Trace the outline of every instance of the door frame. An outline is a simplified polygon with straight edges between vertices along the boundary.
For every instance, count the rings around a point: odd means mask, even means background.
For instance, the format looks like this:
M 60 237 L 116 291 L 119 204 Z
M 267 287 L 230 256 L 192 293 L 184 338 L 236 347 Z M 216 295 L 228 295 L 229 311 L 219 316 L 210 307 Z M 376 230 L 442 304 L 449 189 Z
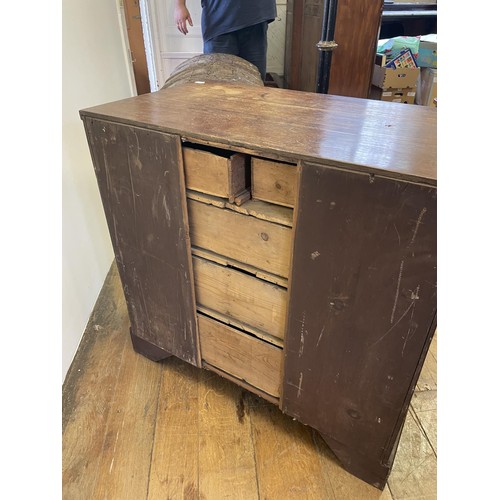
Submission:
M 159 82 L 165 79 L 162 73 L 162 69 L 160 49 L 160 44 L 156 22 L 157 18 L 154 3 L 153 4 L 148 0 L 139 0 L 141 14 L 141 18 L 146 56 L 151 92 L 159 90 L 160 86 Z

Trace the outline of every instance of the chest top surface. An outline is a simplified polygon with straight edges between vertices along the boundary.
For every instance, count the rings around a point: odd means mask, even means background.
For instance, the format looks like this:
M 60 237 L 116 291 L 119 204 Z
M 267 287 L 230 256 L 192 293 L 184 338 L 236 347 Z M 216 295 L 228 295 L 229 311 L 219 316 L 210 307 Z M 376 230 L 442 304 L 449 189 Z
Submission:
M 329 165 L 435 185 L 437 177 L 436 110 L 427 107 L 263 87 L 244 86 L 224 83 L 189 83 L 151 93 L 81 110 L 81 116 L 102 119 L 180 135 L 189 139 L 208 142 L 218 145 L 254 150 L 265 156 L 277 155 Z

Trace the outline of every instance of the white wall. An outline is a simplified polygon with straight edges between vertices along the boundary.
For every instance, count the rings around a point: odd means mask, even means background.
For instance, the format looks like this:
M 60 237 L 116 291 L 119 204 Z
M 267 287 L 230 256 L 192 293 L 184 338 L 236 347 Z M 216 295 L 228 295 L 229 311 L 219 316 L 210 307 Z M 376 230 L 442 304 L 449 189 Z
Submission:
M 80 109 L 132 96 L 135 92 L 135 86 L 132 80 L 126 42 L 121 27 L 121 8 L 116 0 L 63 0 L 62 5 L 62 99 L 62 277 L 62 371 L 63 381 L 71 363 L 113 258 L 113 254 L 82 122 L 78 113 Z

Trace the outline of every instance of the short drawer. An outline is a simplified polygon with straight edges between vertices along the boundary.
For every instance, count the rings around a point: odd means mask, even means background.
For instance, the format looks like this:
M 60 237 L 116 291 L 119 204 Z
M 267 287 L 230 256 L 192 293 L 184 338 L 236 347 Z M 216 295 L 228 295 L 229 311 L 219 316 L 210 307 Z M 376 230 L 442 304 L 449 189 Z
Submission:
M 293 207 L 295 203 L 296 192 L 297 188 L 297 167 L 294 165 L 256 158 L 252 158 L 251 165 L 251 174 L 252 196 L 253 198 L 289 207 Z
M 196 301 L 198 305 L 216 312 L 225 317 L 224 321 L 260 336 L 259 332 L 280 339 L 284 338 L 285 323 L 286 319 L 287 291 L 283 288 L 234 269 L 220 265 L 205 259 L 193 257 L 193 263 Z
M 284 226 L 238 213 L 228 209 L 220 208 L 188 199 L 188 212 L 191 241 L 192 245 L 205 249 L 280 276 L 287 278 L 289 273 L 292 233 L 292 228 Z
M 238 331 L 224 324 L 202 315 L 198 315 L 198 325 L 202 360 L 211 365 L 257 388 L 274 397 L 279 397 L 280 376 L 282 349 Z
M 233 153 L 229 152 L 225 155 L 203 150 L 183 147 L 183 158 L 186 188 L 221 197 L 227 198 L 233 203 L 235 197 L 245 191 L 246 185 L 245 169 L 246 161 L 245 155 L 238 153 Z

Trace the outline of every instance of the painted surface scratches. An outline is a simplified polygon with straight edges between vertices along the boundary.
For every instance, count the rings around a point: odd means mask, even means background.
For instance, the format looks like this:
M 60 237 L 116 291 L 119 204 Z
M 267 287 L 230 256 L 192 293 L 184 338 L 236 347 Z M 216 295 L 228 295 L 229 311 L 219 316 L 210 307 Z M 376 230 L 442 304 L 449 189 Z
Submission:
M 299 357 L 303 355 L 305 340 L 305 334 L 307 334 L 307 332 L 305 329 L 306 313 L 304 312 L 302 316 L 301 324 L 300 337 Z
M 412 238 L 408 246 L 410 247 L 414 242 L 418 231 L 421 224 L 424 216 L 427 211 L 427 208 L 424 207 L 421 211 L 417 220 L 416 223 L 412 237 Z
M 395 298 L 392 311 L 390 323 L 393 324 L 394 320 L 394 317 L 396 309 L 400 291 L 400 286 L 403 272 L 404 264 L 404 260 L 402 260 L 400 264 L 400 268 L 397 283 Z

